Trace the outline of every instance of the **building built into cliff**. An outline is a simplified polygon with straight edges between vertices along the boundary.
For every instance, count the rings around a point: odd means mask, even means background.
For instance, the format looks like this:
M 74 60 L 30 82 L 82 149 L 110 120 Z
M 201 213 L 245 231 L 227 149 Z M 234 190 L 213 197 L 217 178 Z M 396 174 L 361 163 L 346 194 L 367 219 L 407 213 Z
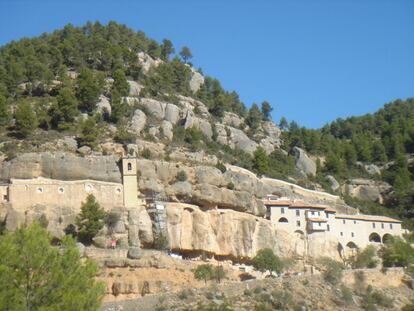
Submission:
M 328 206 L 317 204 L 286 198 L 279 198 L 272 195 L 267 195 L 263 201 L 267 208 L 267 212 L 266 216 L 278 229 L 282 229 L 304 237 L 310 235 L 330 235 L 334 237 L 339 241 L 338 248 L 339 252 L 346 250 L 361 248 L 373 243 L 382 243 L 393 236 L 402 236 L 403 232 L 401 225 L 401 221 L 390 217 L 358 214 L 339 214 L 333 209 Z

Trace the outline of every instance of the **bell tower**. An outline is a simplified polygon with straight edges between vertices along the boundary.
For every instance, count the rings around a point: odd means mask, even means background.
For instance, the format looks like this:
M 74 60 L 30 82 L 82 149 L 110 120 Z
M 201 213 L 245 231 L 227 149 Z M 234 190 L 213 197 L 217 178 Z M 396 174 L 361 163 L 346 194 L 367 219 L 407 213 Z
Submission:
M 126 157 L 122 159 L 122 169 L 124 193 L 124 205 L 126 208 L 137 207 L 138 203 L 138 198 L 137 167 L 137 162 L 135 157 Z

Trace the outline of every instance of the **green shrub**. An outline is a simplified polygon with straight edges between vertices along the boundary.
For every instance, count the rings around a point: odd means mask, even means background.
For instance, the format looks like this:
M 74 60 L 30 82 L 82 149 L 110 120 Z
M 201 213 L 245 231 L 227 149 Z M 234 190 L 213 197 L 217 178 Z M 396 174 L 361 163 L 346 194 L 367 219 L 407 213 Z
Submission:
M 117 142 L 122 144 L 126 144 L 133 143 L 135 140 L 135 136 L 130 133 L 123 127 L 119 127 L 114 137 L 115 142 Z
M 358 252 L 354 259 L 351 263 L 352 268 L 374 268 L 378 265 L 378 260 L 375 258 L 376 254 L 376 250 L 375 246 L 369 244 L 366 248 L 361 251 L 358 251 Z
M 235 187 L 233 183 L 231 182 L 230 181 L 227 185 L 227 189 L 232 190 L 234 190 Z
M 343 302 L 346 306 L 353 304 L 353 296 L 352 292 L 349 288 L 342 284 L 340 288 L 341 294 L 341 298 Z
M 323 267 L 324 268 L 323 275 L 324 279 L 328 282 L 334 285 L 338 284 L 341 280 L 343 276 L 343 271 L 344 267 L 341 263 L 326 257 L 320 259 L 320 263 Z
M 393 305 L 393 299 L 372 288 L 371 286 L 367 286 L 366 293 L 363 295 L 362 304 L 368 311 L 373 310 L 377 310 L 376 306 L 380 306 L 386 308 L 391 308 Z
M 393 266 L 406 267 L 413 263 L 414 263 L 414 250 L 409 243 L 405 241 L 399 237 L 394 237 L 386 242 L 380 251 L 380 255 L 383 261 L 384 267 L 391 267 Z
M 275 255 L 271 249 L 266 248 L 258 251 L 256 255 L 253 259 L 253 265 L 256 270 L 263 272 L 268 271 L 272 274 L 274 272 L 279 273 L 283 270 L 283 266 L 282 262 L 277 255 Z
M 176 176 L 176 181 L 182 182 L 186 181 L 188 177 L 187 176 L 186 172 L 182 170 L 178 172 Z
M 151 150 L 147 149 L 149 148 L 144 148 L 141 153 L 141 156 L 146 159 L 150 159 L 152 158 L 152 154 Z
M 227 169 L 225 165 L 220 161 L 218 161 L 215 167 L 221 171 L 223 173 L 225 173 Z
M 153 248 L 159 250 L 167 250 L 169 246 L 169 242 L 167 237 L 166 235 L 162 233 L 159 233 L 155 235 L 153 243 Z
M 207 281 L 212 279 L 213 277 L 213 266 L 209 264 L 201 264 L 203 265 L 199 265 L 194 271 L 194 275 L 195 279 L 200 280 L 204 280 L 204 281 L 206 285 Z

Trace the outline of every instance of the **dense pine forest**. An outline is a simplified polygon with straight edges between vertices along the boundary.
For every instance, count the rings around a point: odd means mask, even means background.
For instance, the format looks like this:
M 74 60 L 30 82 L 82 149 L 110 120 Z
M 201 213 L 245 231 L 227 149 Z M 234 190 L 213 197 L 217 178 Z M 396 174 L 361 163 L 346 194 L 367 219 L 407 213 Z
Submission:
M 261 135 L 260 123 L 271 120 L 272 105 L 265 101 L 260 105 L 252 104 L 248 110 L 236 92 L 225 90 L 217 79 L 205 76 L 204 83 L 196 93 L 192 92 L 189 85 L 192 71 L 196 71 L 191 63 L 193 55 L 188 47 L 183 47 L 178 53 L 170 40 L 164 39 L 161 43 L 149 38 L 142 32 L 136 32 L 112 21 L 105 26 L 98 22 L 79 27 L 68 25 L 61 30 L 34 38 L 12 42 L 0 48 L 0 101 L 1 151 L 10 159 L 18 151 L 16 141 L 33 141 L 62 133 L 75 133 L 80 146 L 96 147 L 104 132 L 99 130 L 112 123 L 118 128 L 113 140 L 126 144 L 133 139 L 124 128 L 133 110 L 123 102 L 129 91 L 128 79 L 144 85 L 139 95 L 175 103 L 179 95 L 187 96 L 201 101 L 207 106 L 213 120 L 221 118 L 225 112 L 232 112 L 245 119 L 249 137 L 254 140 Z M 359 177 L 371 178 L 389 183 L 393 187 L 383 204 L 357 201 L 342 193 L 347 202 L 371 213 L 386 213 L 403 218 L 407 226 L 412 227 L 414 222 L 414 163 L 412 155 L 414 151 L 414 99 L 394 101 L 373 114 L 336 120 L 317 130 L 301 127 L 295 122 L 281 118 L 279 126 L 282 130 L 283 145 L 281 150 L 277 150 L 267 155 L 259 147 L 253 155 L 233 151 L 213 141 L 207 141 L 199 131 L 191 129 L 185 131 L 179 127 L 174 128 L 174 143 L 191 148 L 203 149 L 218 156 L 224 162 L 230 162 L 254 171 L 259 175 L 292 180 L 311 188 L 316 183 L 332 192 L 324 177 L 331 174 L 340 182 Z M 318 169 L 316 177 L 304 178 L 296 174 L 294 159 L 289 154 L 296 145 L 317 158 Z M 145 71 L 138 61 L 140 51 L 156 60 L 160 60 L 160 64 Z M 112 111 L 110 115 L 96 112 L 96 104 L 103 93 L 109 99 Z M 361 164 L 374 164 L 381 168 L 381 174 L 369 177 L 361 168 Z M 114 79 L 110 87 L 104 82 L 109 78 Z M 92 117 L 84 119 L 79 117 L 86 114 Z

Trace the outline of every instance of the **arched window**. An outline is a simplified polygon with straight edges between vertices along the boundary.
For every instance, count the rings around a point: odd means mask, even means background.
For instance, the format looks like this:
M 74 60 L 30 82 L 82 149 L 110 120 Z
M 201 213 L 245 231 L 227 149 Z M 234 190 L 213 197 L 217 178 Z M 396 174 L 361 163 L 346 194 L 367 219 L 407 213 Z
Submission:
M 369 237 L 369 241 L 372 242 L 381 243 L 381 239 L 380 235 L 374 232 L 370 234 Z
M 128 172 L 129 171 L 133 170 L 132 169 L 132 164 L 129 162 L 127 165 Z
M 285 217 L 281 217 L 278 221 L 278 222 L 283 223 L 288 223 L 288 221 Z

